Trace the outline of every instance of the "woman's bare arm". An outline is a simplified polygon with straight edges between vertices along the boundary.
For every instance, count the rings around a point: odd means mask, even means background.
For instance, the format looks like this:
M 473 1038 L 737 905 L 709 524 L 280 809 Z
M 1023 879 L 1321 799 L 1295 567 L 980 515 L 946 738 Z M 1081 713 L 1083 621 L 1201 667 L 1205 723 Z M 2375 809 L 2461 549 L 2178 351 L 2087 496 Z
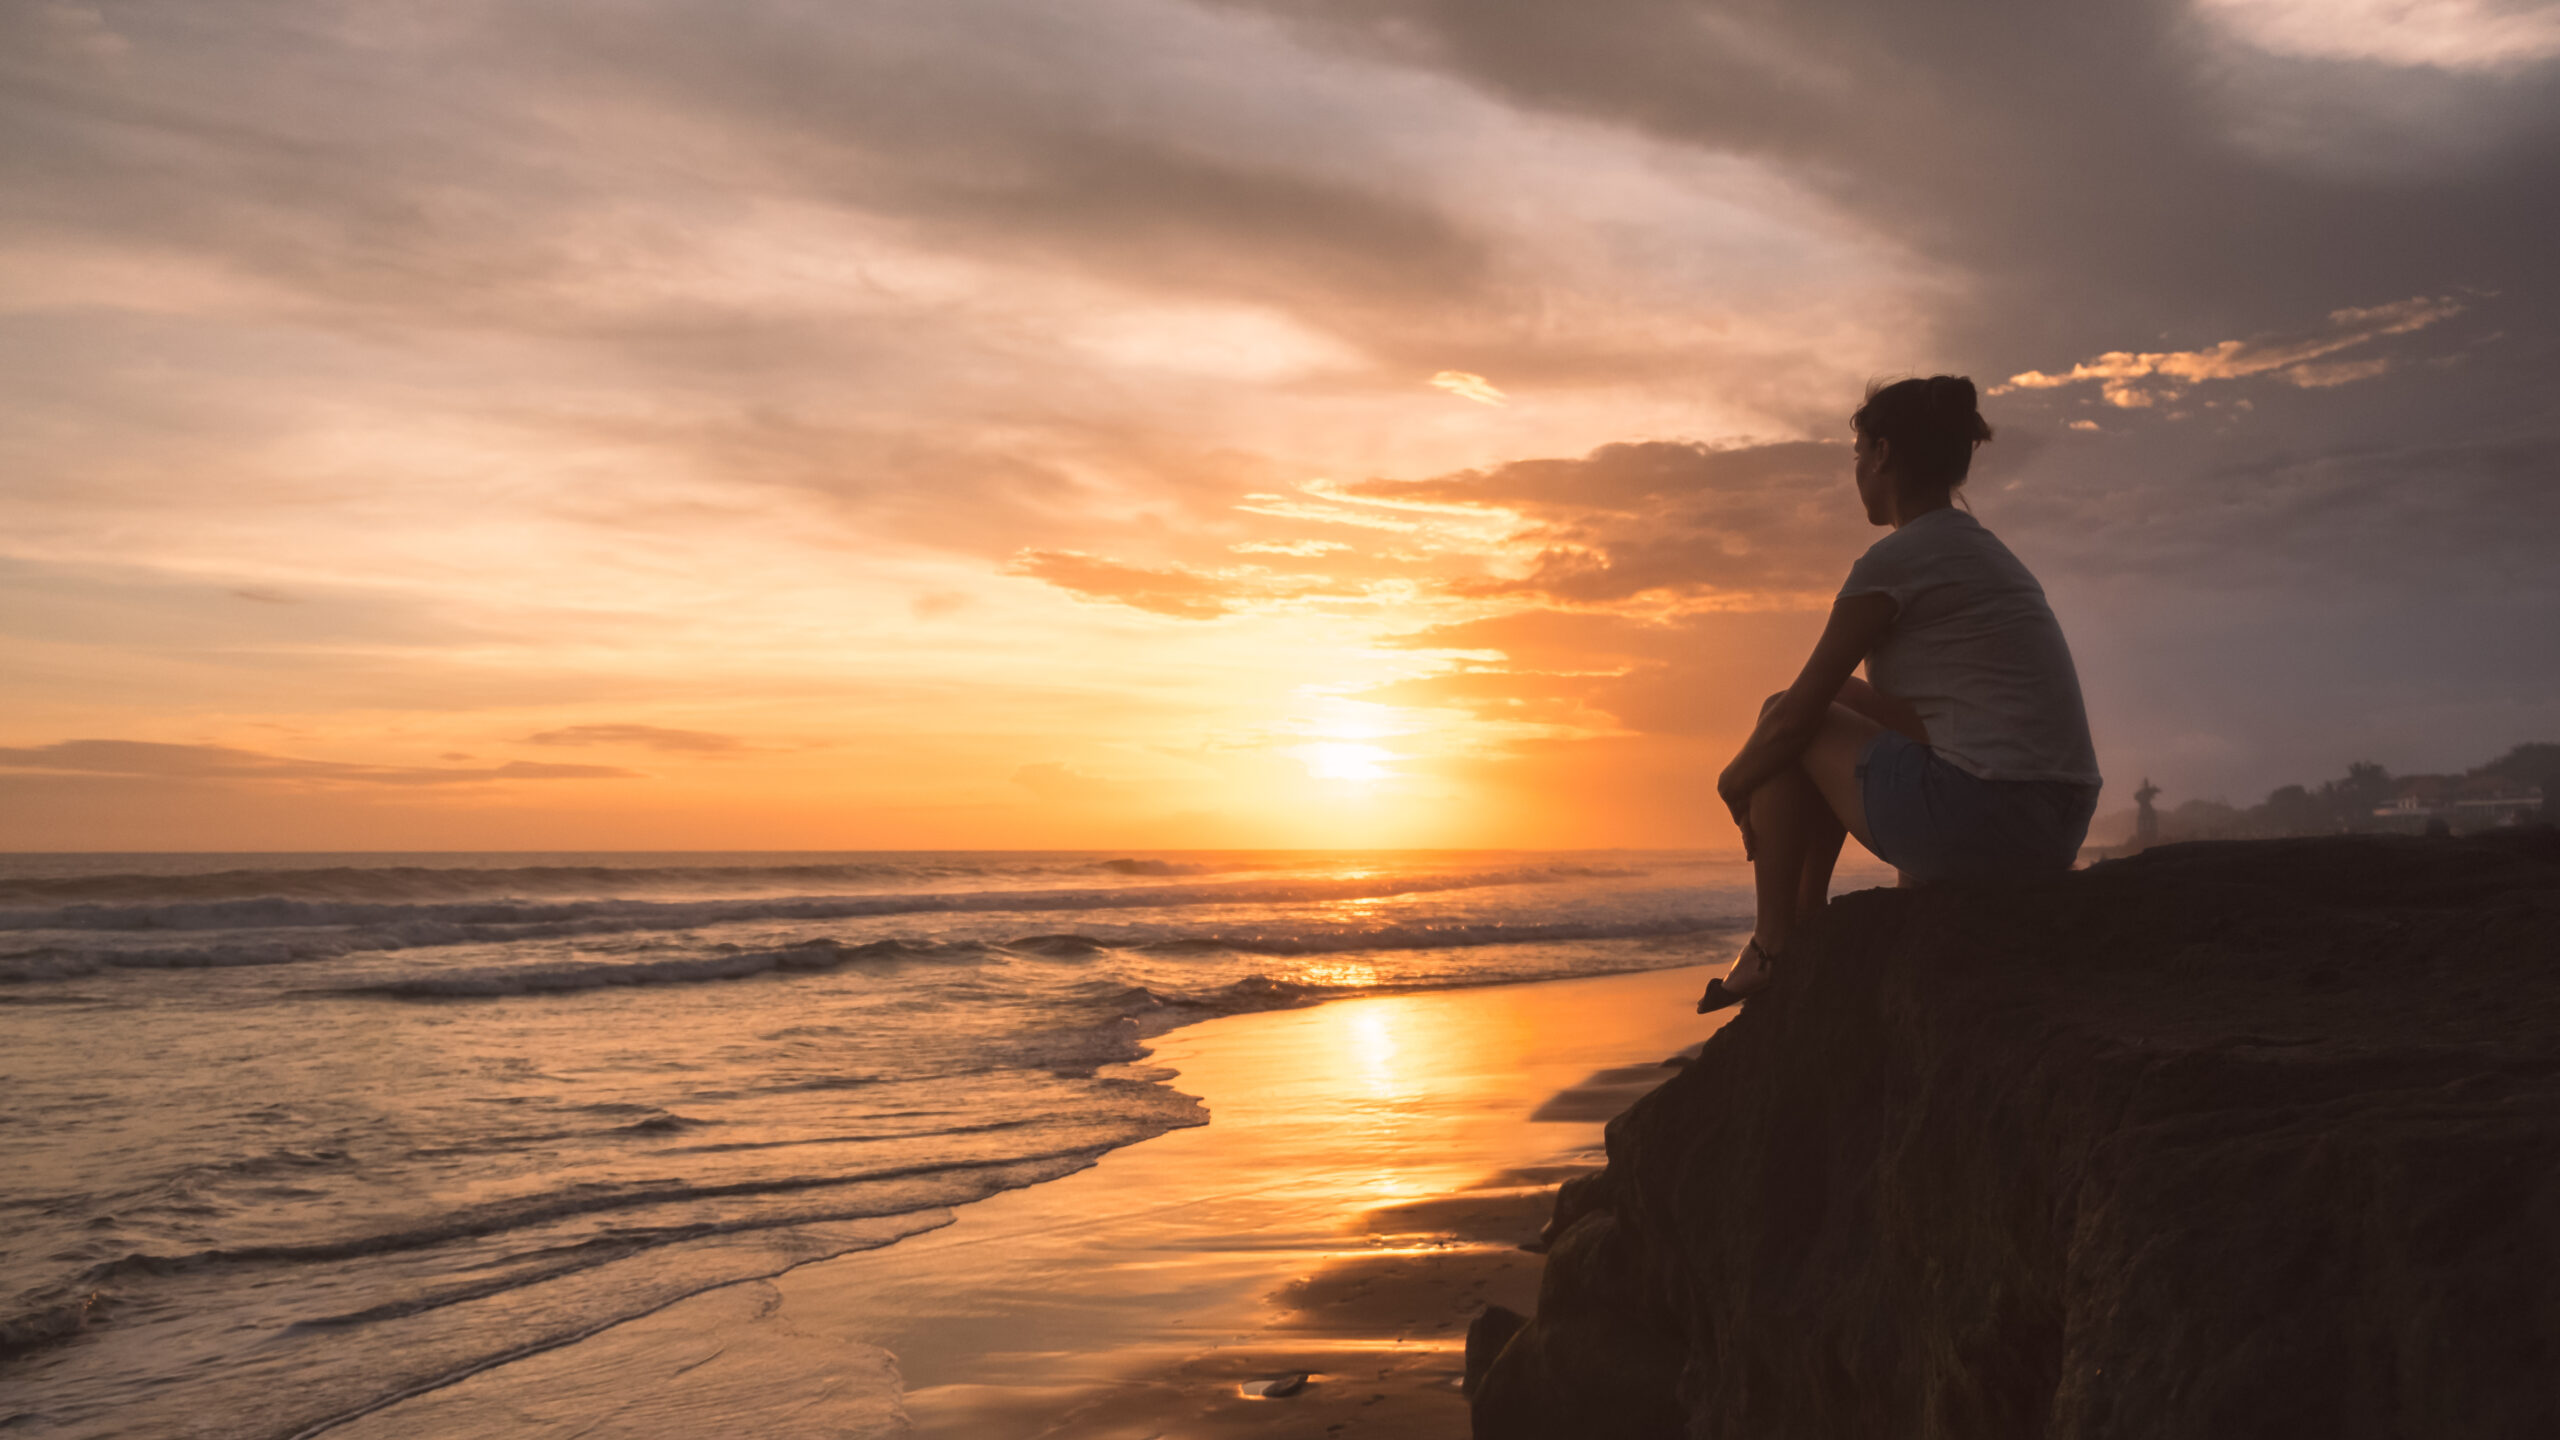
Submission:
M 1821 726 L 1830 704 L 1888 628 L 1898 608 L 1892 598 L 1881 593 L 1846 597 L 1835 604 L 1822 636 L 1795 681 L 1764 714 L 1754 732 L 1720 776 L 1717 788 L 1749 840 L 1748 807 L 1752 791 L 1793 764 Z

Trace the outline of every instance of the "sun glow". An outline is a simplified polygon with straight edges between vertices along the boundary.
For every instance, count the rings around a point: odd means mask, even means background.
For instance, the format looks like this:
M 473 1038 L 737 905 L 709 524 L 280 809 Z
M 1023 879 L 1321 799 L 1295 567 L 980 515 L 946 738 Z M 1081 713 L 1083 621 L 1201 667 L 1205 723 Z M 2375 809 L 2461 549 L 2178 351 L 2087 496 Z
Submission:
M 1318 691 L 1314 694 L 1312 712 L 1286 722 L 1285 729 L 1305 738 L 1303 743 L 1287 747 L 1282 751 L 1301 762 L 1311 779 L 1369 783 L 1401 777 L 1391 765 L 1407 756 L 1374 742 L 1418 734 L 1424 727 L 1417 718 L 1393 706 L 1354 700 Z
M 1317 779 L 1371 782 L 1389 778 L 1394 774 L 1385 764 L 1396 758 L 1394 752 L 1375 745 L 1340 742 L 1322 742 L 1295 747 L 1291 752 L 1305 764 L 1311 777 Z

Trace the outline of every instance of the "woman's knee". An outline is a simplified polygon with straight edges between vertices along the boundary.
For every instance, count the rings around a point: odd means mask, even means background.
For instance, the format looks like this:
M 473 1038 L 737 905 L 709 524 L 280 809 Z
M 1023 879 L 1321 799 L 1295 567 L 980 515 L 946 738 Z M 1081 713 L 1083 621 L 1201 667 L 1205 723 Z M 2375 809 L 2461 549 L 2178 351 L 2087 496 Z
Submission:
M 1762 782 L 1751 794 L 1750 803 L 1756 812 L 1765 807 L 1823 803 L 1818 786 L 1801 765 L 1790 765 L 1780 770 Z

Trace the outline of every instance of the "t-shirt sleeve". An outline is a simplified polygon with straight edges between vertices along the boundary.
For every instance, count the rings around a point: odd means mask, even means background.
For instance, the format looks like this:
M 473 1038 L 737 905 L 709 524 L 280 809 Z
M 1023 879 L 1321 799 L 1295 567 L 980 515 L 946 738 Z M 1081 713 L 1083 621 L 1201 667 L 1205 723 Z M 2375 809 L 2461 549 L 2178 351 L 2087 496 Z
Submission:
M 1836 600 L 1843 600 L 1863 595 L 1884 594 L 1893 599 L 1898 611 L 1905 609 L 1923 586 L 1918 561 L 1922 558 L 1908 547 L 1893 545 L 1890 535 L 1869 548 L 1852 566 Z

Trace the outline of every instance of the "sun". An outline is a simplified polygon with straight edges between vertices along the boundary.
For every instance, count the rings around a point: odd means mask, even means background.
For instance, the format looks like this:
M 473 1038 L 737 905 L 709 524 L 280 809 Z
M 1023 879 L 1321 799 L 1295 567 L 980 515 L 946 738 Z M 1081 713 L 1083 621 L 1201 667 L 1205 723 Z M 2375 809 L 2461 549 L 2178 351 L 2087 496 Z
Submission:
M 1391 778 L 1394 773 L 1386 764 L 1396 758 L 1395 753 L 1377 745 L 1346 742 L 1321 742 L 1297 746 L 1291 751 L 1306 767 L 1312 779 L 1370 782 Z

